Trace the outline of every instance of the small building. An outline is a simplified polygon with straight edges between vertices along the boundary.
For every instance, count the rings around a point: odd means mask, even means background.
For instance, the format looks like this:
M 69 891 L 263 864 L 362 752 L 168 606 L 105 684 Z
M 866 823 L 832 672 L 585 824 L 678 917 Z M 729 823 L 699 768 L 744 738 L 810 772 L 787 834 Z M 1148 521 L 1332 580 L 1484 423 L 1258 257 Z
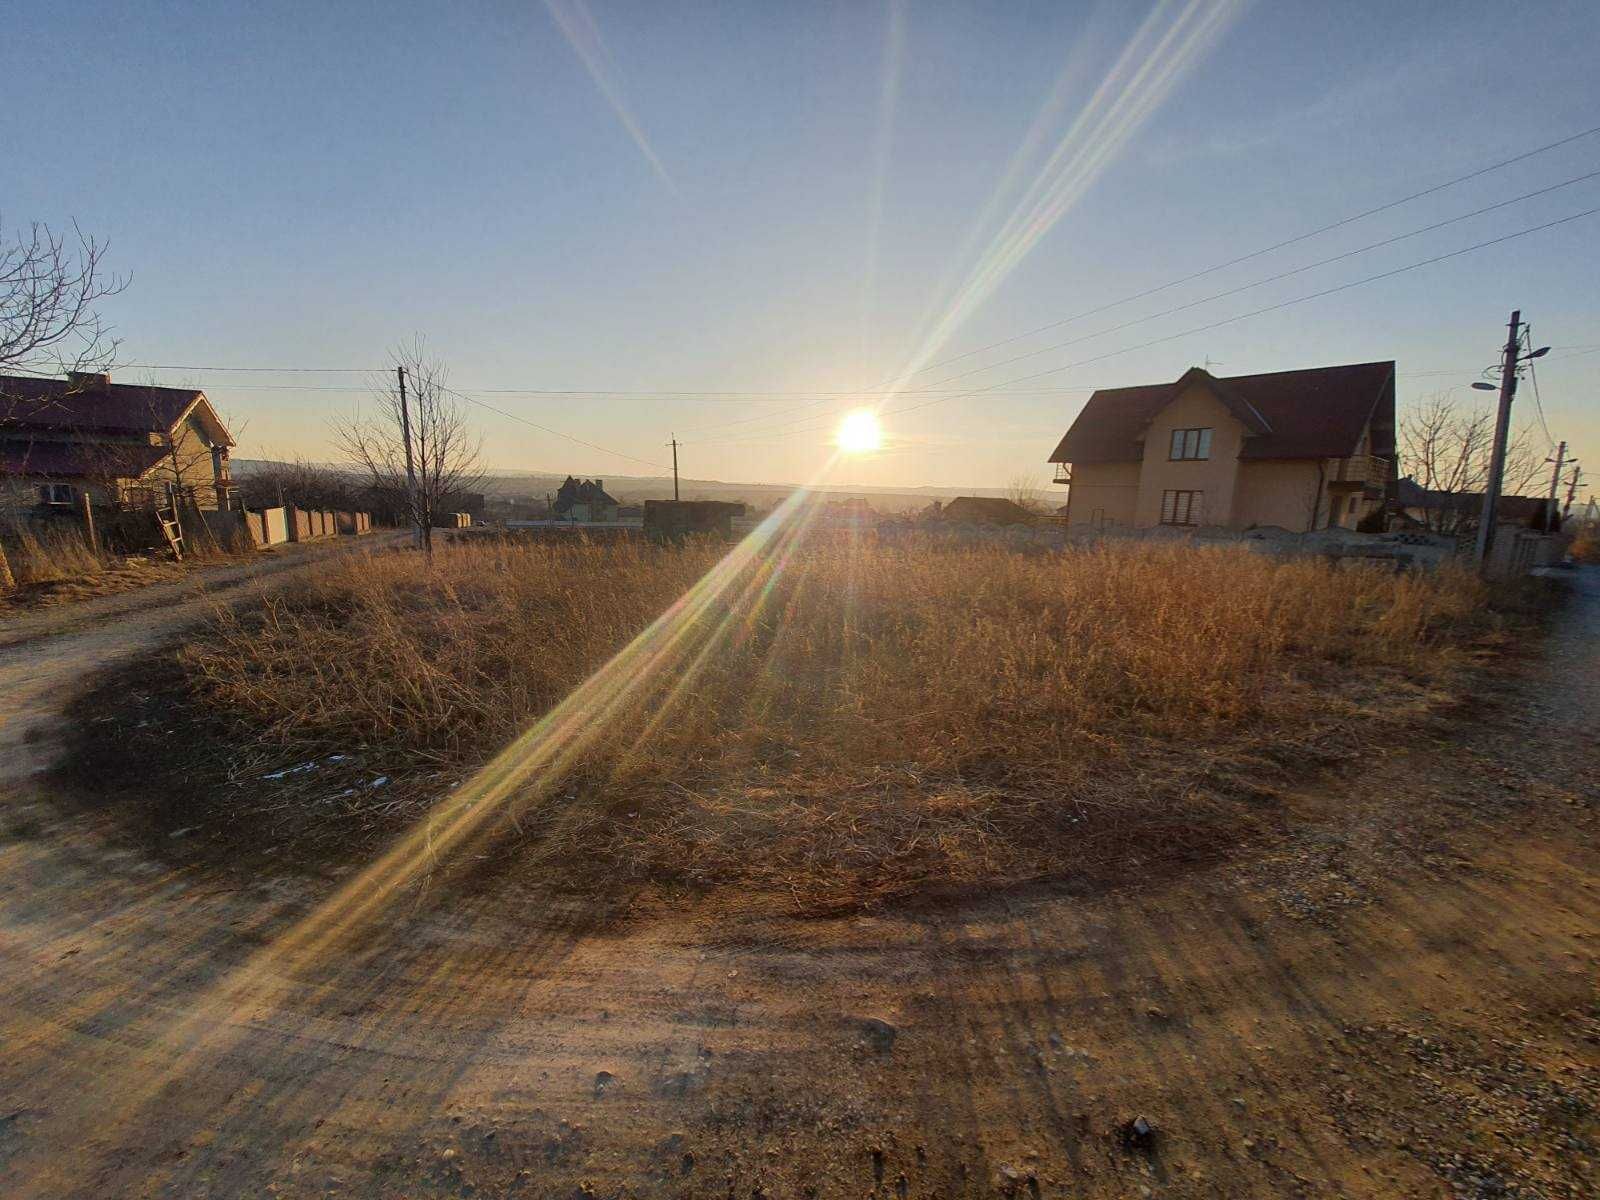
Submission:
M 1476 531 L 1481 518 L 1484 494 L 1480 492 L 1455 492 L 1423 488 L 1409 476 L 1398 481 L 1396 506 L 1405 519 L 1424 530 L 1448 535 Z M 1553 498 L 1502 495 L 1496 503 L 1496 526 L 1524 528 L 1553 533 L 1562 526 L 1559 505 Z
M 1069 484 L 1067 522 L 1072 527 L 1218 526 L 1236 529 L 1270 525 L 1297 532 L 1336 526 L 1350 529 L 1392 495 L 1396 479 L 1395 362 L 1384 361 L 1222 378 L 1196 367 L 1171 382 L 1095 391 L 1047 461 L 1058 464 L 1056 482 Z
M 111 383 L 107 374 L 71 373 L 64 380 L 0 375 L 0 508 L 12 509 L 72 507 L 85 495 L 94 503 L 142 506 L 165 498 L 168 486 L 199 508 L 229 508 L 234 485 L 229 469 L 229 452 L 235 441 L 202 390 Z
M 618 502 L 605 491 L 603 479 L 579 480 L 569 475 L 558 490 L 552 506 L 552 513 L 558 519 L 576 522 L 610 522 L 617 520 Z
M 647 500 L 644 505 L 643 529 L 646 534 L 656 540 L 676 541 L 692 535 L 711 535 L 732 539 L 732 520 L 745 514 L 746 505 L 736 502 Z
M 1032 523 L 1035 519 L 1034 514 L 1016 502 L 1005 498 L 991 497 L 959 496 L 944 504 L 938 515 L 942 521 L 996 525 L 1010 525 Z

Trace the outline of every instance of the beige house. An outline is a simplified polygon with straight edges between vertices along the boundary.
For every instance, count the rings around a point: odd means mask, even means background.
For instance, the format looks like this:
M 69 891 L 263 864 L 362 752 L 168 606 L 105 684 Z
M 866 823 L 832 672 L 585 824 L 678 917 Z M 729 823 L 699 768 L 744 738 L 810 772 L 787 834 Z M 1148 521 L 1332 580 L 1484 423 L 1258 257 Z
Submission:
M 75 506 L 85 494 L 95 504 L 141 505 L 165 498 L 169 486 L 200 508 L 228 508 L 233 485 L 228 468 L 233 438 L 201 390 L 113 384 L 107 374 L 74 374 L 63 380 L 0 375 L 0 507 L 10 510 Z
M 1096 390 L 1048 460 L 1058 465 L 1056 482 L 1069 484 L 1066 520 L 1073 527 L 1221 526 L 1238 530 L 1267 525 L 1300 532 L 1332 526 L 1351 528 L 1392 494 L 1395 478 L 1395 364 L 1391 361 L 1222 378 L 1194 367 L 1172 383 Z

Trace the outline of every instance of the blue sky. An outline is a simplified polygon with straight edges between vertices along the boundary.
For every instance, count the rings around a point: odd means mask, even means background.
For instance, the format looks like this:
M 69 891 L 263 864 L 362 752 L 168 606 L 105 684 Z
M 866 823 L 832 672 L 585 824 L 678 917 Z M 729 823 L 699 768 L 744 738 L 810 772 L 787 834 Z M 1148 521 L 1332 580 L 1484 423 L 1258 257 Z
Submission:
M 108 305 L 129 365 L 357 367 L 382 366 L 392 345 L 419 332 L 450 365 L 454 384 L 511 413 L 621 452 L 605 454 L 476 409 L 492 466 L 609 475 L 647 473 L 676 431 L 688 475 L 740 480 L 806 480 L 829 458 L 828 428 L 851 399 L 814 396 L 882 385 L 903 372 L 1117 300 L 1600 124 L 1600 9 L 1591 3 L 1502 5 L 1461 3 L 876 4 L 360 3 L 323 4 L 21 4 L 8 12 L 0 73 L 31 86 L 12 90 L 0 198 L 4 222 L 74 219 L 103 239 L 133 285 Z M 1174 289 L 909 379 L 910 389 L 1071 337 L 1083 342 L 959 380 L 978 387 L 1099 357 L 1026 383 L 894 414 L 936 396 L 918 392 L 886 401 L 887 453 L 839 467 L 838 482 L 992 486 L 1045 474 L 1043 458 L 1091 387 L 1168 379 L 1209 358 L 1221 375 L 1395 357 L 1402 402 L 1449 387 L 1464 402 L 1518 304 L 1553 350 L 1538 378 L 1548 427 L 1600 467 L 1600 215 L 1368 285 L 1126 354 L 1124 348 L 1600 206 L 1599 177 L 1283 280 L 1098 337 L 1102 329 L 1600 170 L 1600 134 Z M 240 454 L 328 456 L 327 417 L 356 403 L 358 392 L 265 389 L 362 387 L 359 374 L 256 376 L 124 367 L 118 377 L 201 384 L 244 429 Z M 515 389 L 798 393 L 752 400 L 488 394 Z

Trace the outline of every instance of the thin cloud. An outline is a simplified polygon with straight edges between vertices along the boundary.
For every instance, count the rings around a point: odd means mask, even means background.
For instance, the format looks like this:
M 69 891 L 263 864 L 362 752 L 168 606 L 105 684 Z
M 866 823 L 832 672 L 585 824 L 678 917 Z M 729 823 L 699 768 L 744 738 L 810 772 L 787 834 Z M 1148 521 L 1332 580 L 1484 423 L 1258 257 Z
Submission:
M 547 9 L 616 116 L 660 180 L 675 196 L 679 194 L 677 187 L 628 104 L 616 79 L 616 68 L 592 15 L 584 0 L 545 0 Z

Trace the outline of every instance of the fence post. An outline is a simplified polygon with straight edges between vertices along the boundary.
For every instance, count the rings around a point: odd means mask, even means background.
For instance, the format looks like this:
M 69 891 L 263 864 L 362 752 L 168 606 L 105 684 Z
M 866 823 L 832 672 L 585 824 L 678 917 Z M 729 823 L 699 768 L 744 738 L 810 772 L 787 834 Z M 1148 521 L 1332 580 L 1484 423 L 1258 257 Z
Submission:
M 88 491 L 84 489 L 78 489 L 79 505 L 85 531 L 86 539 L 92 552 L 98 555 L 100 551 L 100 546 L 92 510 L 91 500 Z

